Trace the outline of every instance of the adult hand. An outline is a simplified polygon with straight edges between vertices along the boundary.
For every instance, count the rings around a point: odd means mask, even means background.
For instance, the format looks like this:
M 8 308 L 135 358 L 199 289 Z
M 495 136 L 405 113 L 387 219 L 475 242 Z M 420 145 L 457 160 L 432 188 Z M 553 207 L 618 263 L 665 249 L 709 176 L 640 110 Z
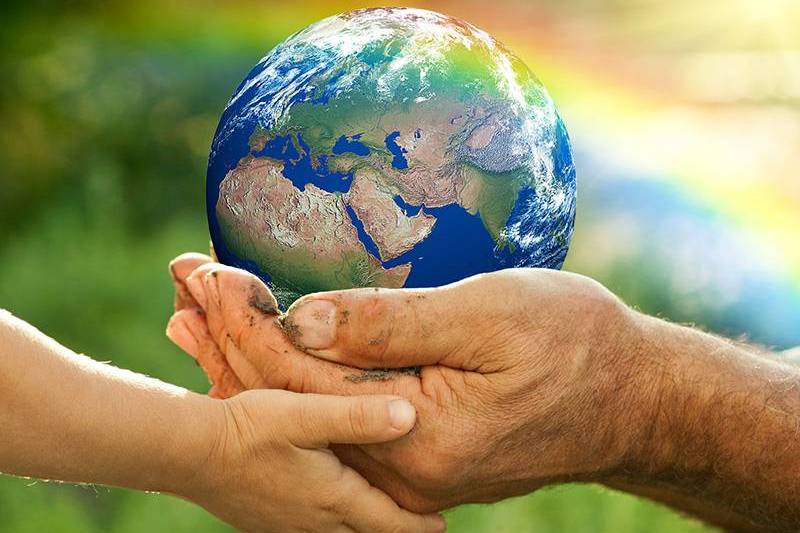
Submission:
M 518 269 L 477 276 L 445 287 L 420 290 L 349 290 L 309 295 L 295 302 L 284 317 L 277 312 L 274 298 L 256 278 L 242 271 L 208 263 L 209 258 L 179 258 L 173 265 L 176 282 L 206 312 L 203 316 L 178 311 L 170 325 L 170 337 L 197 358 L 224 395 L 235 393 L 223 377 L 232 372 L 245 388 L 277 387 L 297 391 L 345 394 L 390 393 L 408 397 L 418 409 L 417 427 L 405 438 L 388 444 L 333 447 L 339 457 L 410 510 L 441 509 L 462 502 L 495 500 L 561 481 L 591 481 L 655 499 L 729 529 L 745 531 L 797 531 L 800 526 L 800 441 L 796 438 L 800 409 L 800 369 L 764 351 L 636 313 L 594 281 L 573 274 L 533 269 Z
M 386 393 L 407 397 L 417 408 L 418 422 L 414 432 L 397 442 L 380 445 L 334 447 L 337 455 L 407 508 L 418 511 L 439 510 L 462 502 L 494 501 L 560 480 L 595 480 L 621 466 L 643 436 L 649 405 L 631 401 L 631 389 L 643 386 L 642 379 L 630 379 L 642 369 L 622 352 L 610 350 L 610 343 L 627 319 L 627 308 L 598 284 L 578 275 L 536 270 L 513 270 L 475 277 L 447 287 L 417 290 L 362 289 L 309 295 L 295 303 L 284 317 L 279 316 L 274 298 L 256 276 L 211 262 L 208 257 L 181 256 L 171 266 L 180 296 L 204 309 L 202 314 L 186 309 L 178 311 L 169 324 L 168 334 L 177 344 L 196 357 L 214 382 L 214 393 L 224 396 L 245 388 L 279 388 L 302 392 L 345 394 Z M 241 384 L 231 383 L 234 374 Z

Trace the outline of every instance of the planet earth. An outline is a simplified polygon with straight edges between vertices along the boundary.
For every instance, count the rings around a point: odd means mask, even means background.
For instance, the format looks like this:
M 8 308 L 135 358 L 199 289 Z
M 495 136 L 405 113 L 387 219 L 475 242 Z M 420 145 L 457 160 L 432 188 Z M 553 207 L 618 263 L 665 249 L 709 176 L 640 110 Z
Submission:
M 219 261 L 251 271 L 270 284 L 282 307 L 309 292 L 358 287 L 428 287 L 446 284 L 479 273 L 514 267 L 562 267 L 575 223 L 576 179 L 569 136 L 549 94 L 523 62 L 487 33 L 461 20 L 426 10 L 403 8 L 376 8 L 348 12 L 322 20 L 290 36 L 259 61 L 234 92 L 223 113 L 211 146 L 207 176 L 207 209 L 212 242 Z

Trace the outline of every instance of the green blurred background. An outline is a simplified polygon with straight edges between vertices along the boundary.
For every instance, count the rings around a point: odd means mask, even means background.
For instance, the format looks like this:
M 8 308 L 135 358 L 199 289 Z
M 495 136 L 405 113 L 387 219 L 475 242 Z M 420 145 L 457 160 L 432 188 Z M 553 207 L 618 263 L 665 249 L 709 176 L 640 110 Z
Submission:
M 468 0 L 409 3 L 464 18 L 495 35 L 525 60 L 554 95 L 573 138 L 579 182 L 578 223 L 566 268 L 593 276 L 642 310 L 780 348 L 800 344 L 800 37 L 800 4 L 793 0 L 723 0 L 658 2 L 641 0 L 529 0 L 481 2 Z M 163 334 L 173 298 L 166 270 L 168 259 L 185 250 L 206 250 L 208 241 L 203 201 L 206 158 L 216 122 L 234 87 L 264 53 L 287 35 L 324 16 L 374 3 L 322 1 L 145 1 L 135 2 L 4 2 L 0 10 L 0 283 L 0 304 L 75 350 L 199 391 L 208 390 L 204 375 Z M 0 531 L 18 532 L 228 531 L 227 527 L 190 504 L 165 496 L 97 487 L 80 487 L 0 477 Z M 447 514 L 452 532 L 540 531 L 700 531 L 705 528 L 654 504 L 592 486 L 564 486 L 492 506 L 464 506 Z

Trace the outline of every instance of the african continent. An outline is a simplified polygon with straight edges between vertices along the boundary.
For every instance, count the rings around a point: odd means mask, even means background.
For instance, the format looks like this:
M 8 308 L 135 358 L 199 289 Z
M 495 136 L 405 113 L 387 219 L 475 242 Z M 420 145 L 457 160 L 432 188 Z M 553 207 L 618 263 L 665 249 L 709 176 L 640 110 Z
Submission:
M 287 38 L 259 61 L 234 92 L 223 113 L 212 143 L 207 176 L 207 209 L 212 241 L 219 261 L 251 271 L 269 283 L 282 306 L 309 292 L 356 287 L 425 287 L 445 284 L 474 274 L 512 267 L 562 267 L 574 225 L 576 185 L 572 153 L 566 128 L 545 88 L 522 62 L 489 34 L 463 21 L 426 10 L 403 8 L 379 8 L 354 11 L 324 19 Z

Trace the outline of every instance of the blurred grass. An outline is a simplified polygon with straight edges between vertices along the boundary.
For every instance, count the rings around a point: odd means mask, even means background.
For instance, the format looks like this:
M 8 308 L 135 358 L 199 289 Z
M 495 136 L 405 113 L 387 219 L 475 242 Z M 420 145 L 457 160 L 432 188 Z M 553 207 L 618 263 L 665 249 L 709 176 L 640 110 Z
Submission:
M 0 159 L 0 304 L 77 351 L 199 391 L 207 390 L 205 378 L 193 362 L 168 342 L 162 333 L 171 308 L 171 289 L 166 270 L 168 259 L 185 250 L 205 250 L 208 242 L 203 201 L 206 155 L 218 116 L 235 85 L 255 61 L 280 38 L 318 17 L 347 8 L 318 2 L 304 8 L 276 3 L 272 20 L 246 21 L 244 4 L 141 3 L 134 5 L 85 2 L 57 3 L 4 3 L 0 63 L 6 78 L 0 86 Z M 11 532 L 115 532 L 228 531 L 227 527 L 194 506 L 174 498 L 114 489 L 73 486 L 0 477 L 0 530 Z M 465 506 L 448 514 L 452 532 L 547 531 L 645 532 L 702 531 L 701 527 L 659 506 L 591 486 L 566 486 L 490 506 Z M 647 309 L 661 309 L 663 302 L 648 300 L 648 290 L 637 290 L 637 303 Z

